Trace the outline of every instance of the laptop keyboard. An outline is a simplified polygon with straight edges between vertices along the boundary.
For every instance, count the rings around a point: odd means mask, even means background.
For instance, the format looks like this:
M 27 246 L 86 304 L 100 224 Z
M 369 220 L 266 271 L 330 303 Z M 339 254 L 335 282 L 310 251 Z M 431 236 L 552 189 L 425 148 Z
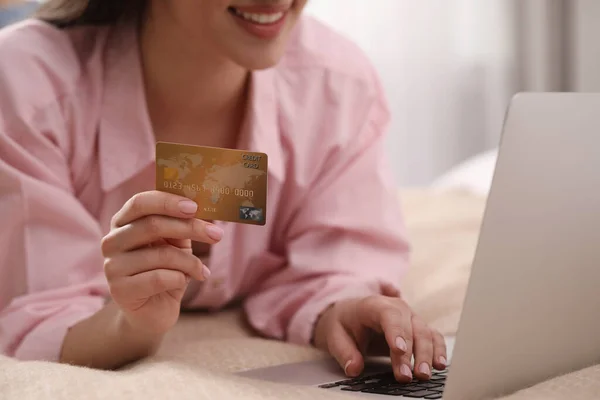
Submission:
M 319 387 L 324 389 L 335 388 L 339 388 L 344 391 L 361 392 L 375 394 L 395 396 L 402 396 L 410 398 L 435 399 L 441 399 L 445 383 L 448 370 L 442 371 L 434 371 L 429 381 L 420 381 L 416 379 L 409 383 L 401 383 L 397 382 L 392 372 L 381 373 L 359 377 L 321 385 Z

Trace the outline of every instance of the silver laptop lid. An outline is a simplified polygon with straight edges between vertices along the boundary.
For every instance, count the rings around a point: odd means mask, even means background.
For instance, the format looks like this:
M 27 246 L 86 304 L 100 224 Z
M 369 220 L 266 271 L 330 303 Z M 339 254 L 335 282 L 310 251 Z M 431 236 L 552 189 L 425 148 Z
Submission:
M 492 188 L 488 202 L 457 338 L 451 370 L 444 395 L 444 400 L 469 400 L 513 392 L 551 377 L 600 362 L 600 94 L 558 94 L 520 94 L 513 99 L 508 111 Z

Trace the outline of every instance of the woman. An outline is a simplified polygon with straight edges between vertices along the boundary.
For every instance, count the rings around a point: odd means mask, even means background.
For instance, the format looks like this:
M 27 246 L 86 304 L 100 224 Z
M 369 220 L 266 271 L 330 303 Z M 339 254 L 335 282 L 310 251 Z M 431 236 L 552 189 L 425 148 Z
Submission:
M 268 337 L 314 345 L 331 353 L 350 377 L 361 373 L 366 350 L 382 345 L 391 356 L 397 379 L 411 380 L 411 356 L 415 357 L 414 376 L 424 380 L 447 363 L 443 338 L 424 324 L 401 298 L 397 289 L 406 266 L 408 249 L 392 180 L 385 162 L 383 134 L 389 116 L 375 72 L 357 48 L 313 20 L 300 18 L 306 0 L 128 0 L 50 0 L 35 19 L 15 26 L 0 35 L 0 220 L 1 348 L 4 353 L 23 359 L 44 359 L 110 369 L 152 354 L 177 320 L 181 308 L 218 308 L 241 296 L 250 323 Z M 269 154 L 269 223 L 262 227 L 196 220 L 196 203 L 154 190 L 154 143 L 158 141 L 247 149 Z

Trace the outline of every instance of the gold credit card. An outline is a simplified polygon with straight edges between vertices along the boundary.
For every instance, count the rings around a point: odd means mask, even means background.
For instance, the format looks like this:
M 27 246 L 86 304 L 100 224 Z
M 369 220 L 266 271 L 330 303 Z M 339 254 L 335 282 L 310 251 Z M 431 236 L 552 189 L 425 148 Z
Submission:
M 262 225 L 266 224 L 267 198 L 267 177 L 268 159 L 265 153 L 162 142 L 157 142 L 156 147 L 156 186 L 157 190 L 184 196 L 198 203 L 197 219 L 216 220 Z

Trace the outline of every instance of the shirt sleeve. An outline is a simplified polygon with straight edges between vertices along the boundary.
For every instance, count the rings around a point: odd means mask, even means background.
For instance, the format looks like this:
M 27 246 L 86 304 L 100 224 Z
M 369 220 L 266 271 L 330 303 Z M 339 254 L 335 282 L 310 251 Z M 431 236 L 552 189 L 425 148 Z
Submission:
M 58 361 L 63 340 L 68 328 L 90 316 L 103 307 L 107 290 L 102 271 L 101 230 L 96 220 L 78 200 L 72 187 L 68 153 L 69 145 L 66 139 L 68 129 L 57 101 L 42 112 L 34 112 L 24 107 L 20 116 L 2 114 L 12 103 L 3 103 L 8 107 L 0 107 L 0 274 L 0 353 L 20 359 Z
M 301 344 L 311 343 L 314 325 L 320 313 L 333 303 L 341 300 L 379 294 L 400 296 L 399 286 L 408 264 L 409 246 L 405 237 L 405 229 L 396 188 L 387 162 L 384 135 L 389 119 L 388 107 L 378 81 L 375 77 L 370 89 L 376 88 L 360 108 L 347 108 L 340 116 L 348 121 L 341 126 L 356 128 L 344 149 L 329 152 L 328 160 L 308 189 L 303 201 L 286 232 L 286 266 L 270 276 L 247 300 L 245 304 L 250 323 L 263 334 Z

